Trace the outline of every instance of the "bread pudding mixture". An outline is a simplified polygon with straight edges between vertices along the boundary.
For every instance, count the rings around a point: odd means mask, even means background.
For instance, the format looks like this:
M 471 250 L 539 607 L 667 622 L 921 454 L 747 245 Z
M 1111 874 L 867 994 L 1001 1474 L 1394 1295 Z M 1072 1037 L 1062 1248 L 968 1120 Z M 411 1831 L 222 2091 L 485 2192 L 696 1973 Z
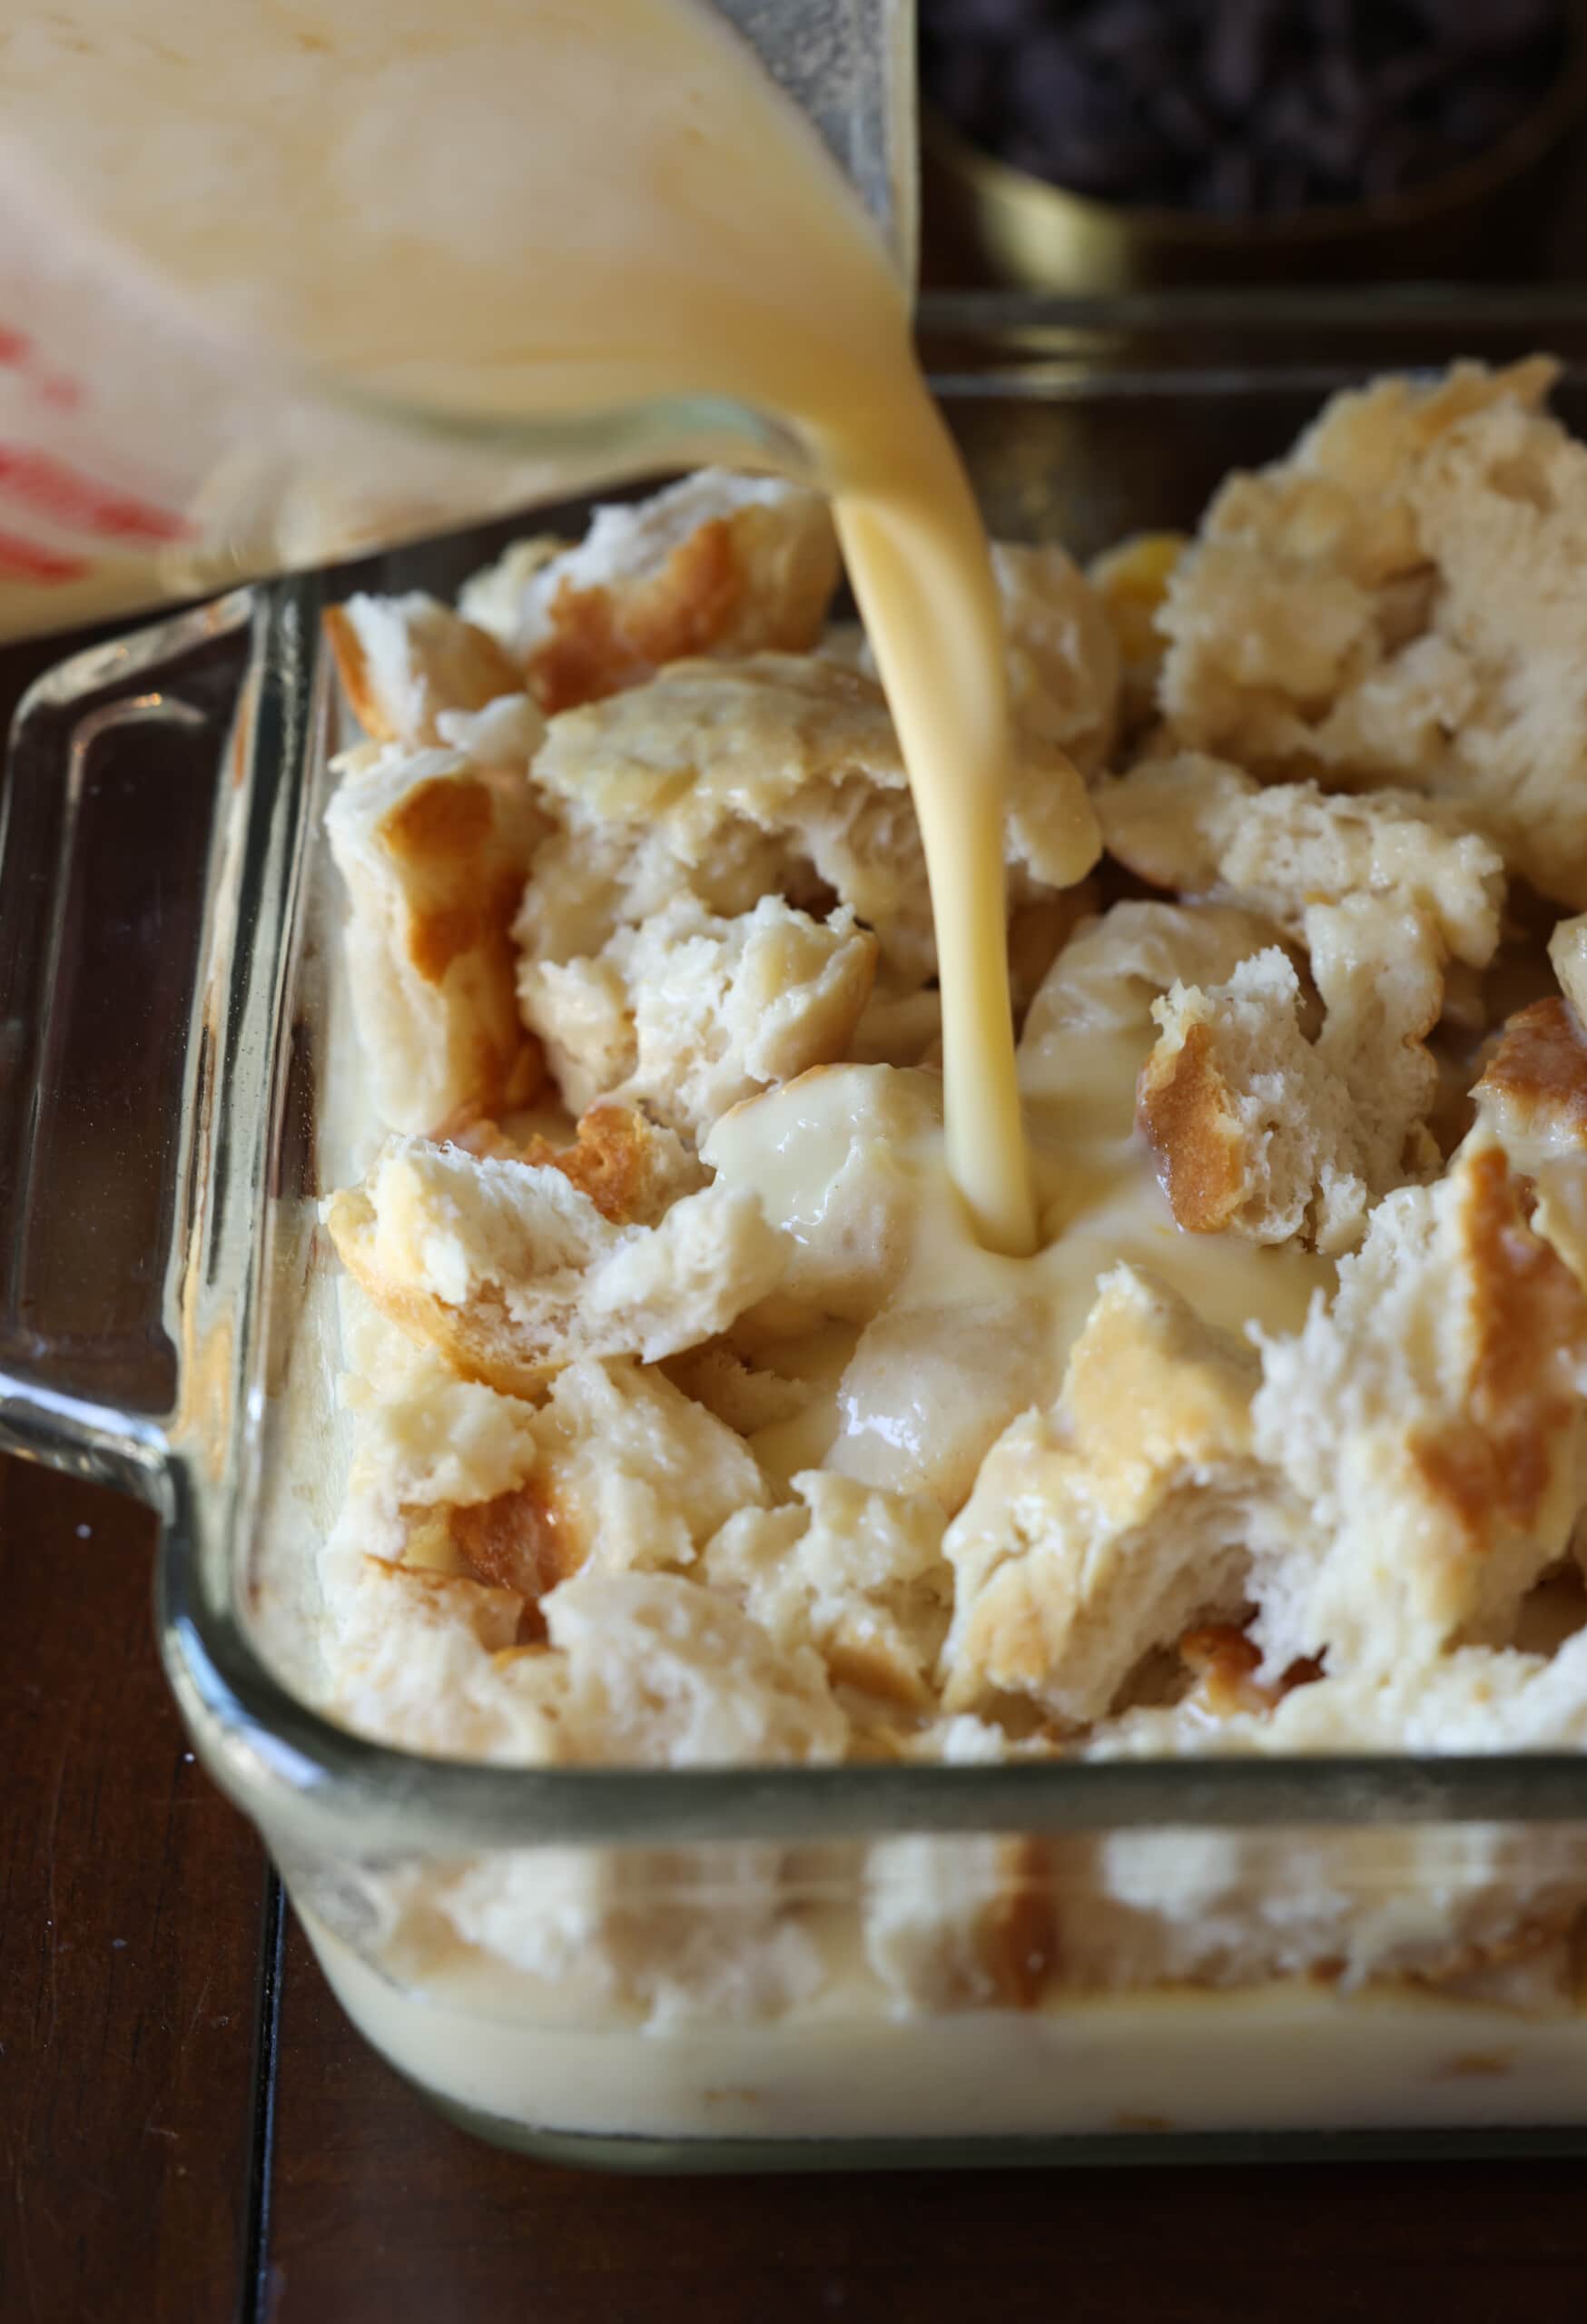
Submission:
M 1575 1549 L 1587 1486 L 1587 453 L 1547 413 L 1548 361 L 1341 395 L 1280 464 L 1228 478 L 1194 537 L 1129 541 L 1083 574 L 1056 545 L 996 548 L 1015 742 L 1002 832 L 1008 965 L 1040 1231 L 1030 1258 L 983 1248 L 944 1162 L 938 961 L 920 831 L 866 638 L 828 619 L 839 551 L 824 503 L 801 487 L 707 472 L 596 518 L 584 541 L 527 540 L 445 605 L 355 597 L 330 618 L 344 685 L 368 738 L 346 753 L 328 820 L 347 895 L 347 965 L 384 1144 L 325 1215 L 346 1274 L 344 1342 L 356 1443 L 348 1502 L 322 1558 L 324 1702 L 351 1728 L 409 1748 L 532 1767 L 1541 1749 L 1587 1742 L 1587 1634 Z M 842 1958 L 785 1848 L 744 1846 L 708 1908 L 658 1913 L 616 1854 L 479 1862 L 426 1891 L 429 1946 L 594 1988 L 643 2015 L 774 2016 L 859 1979 L 898 2008 L 932 2011 L 1171 1984 L 1390 1984 L 1547 2004 L 1572 1993 L 1587 1869 L 1548 1837 L 1473 1825 L 1396 1834 L 1387 1870 L 1365 1834 L 1119 1833 L 1033 1841 L 898 1837 L 870 1848 L 857 1959 Z M 1082 774 L 1100 841 L 1078 886 L 1070 769 Z

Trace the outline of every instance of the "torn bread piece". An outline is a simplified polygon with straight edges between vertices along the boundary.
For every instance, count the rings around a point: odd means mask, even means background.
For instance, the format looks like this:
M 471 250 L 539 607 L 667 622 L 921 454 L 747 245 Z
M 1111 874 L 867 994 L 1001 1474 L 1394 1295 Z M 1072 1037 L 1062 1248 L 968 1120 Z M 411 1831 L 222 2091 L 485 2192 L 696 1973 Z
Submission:
M 739 656 L 764 649 L 800 653 L 816 645 L 840 573 L 839 551 L 829 509 L 820 495 L 794 484 L 706 468 L 645 501 L 598 507 L 582 543 L 569 548 L 542 542 L 518 545 L 464 586 L 463 612 L 491 633 L 547 711 L 556 713 L 640 683 L 668 663 L 705 655 Z
M 1329 1672 L 1371 1672 L 1429 1662 L 1453 1644 L 1503 1641 L 1524 1591 L 1567 1548 L 1587 1480 L 1587 1296 L 1558 1254 L 1533 1229 L 1502 1150 L 1474 1137 L 1437 1183 L 1393 1192 L 1375 1209 L 1362 1250 L 1341 1263 L 1335 1299 L 1318 1299 L 1298 1334 L 1259 1338 L 1264 1376 L 1253 1407 L 1256 1448 L 1306 1514 L 1305 1528 L 1256 1575 L 1254 1633 L 1270 1675 L 1301 1658 L 1325 1656 Z
M 1502 1147 L 1514 1170 L 1535 1189 L 1534 1229 L 1557 1249 L 1581 1282 L 1587 1285 L 1587 1039 L 1572 1002 L 1558 995 L 1527 1004 L 1507 1019 L 1472 1091 L 1479 1129 Z M 1564 922 L 1550 950 L 1562 975 L 1578 982 L 1572 933 L 1579 923 Z
M 357 594 L 322 616 L 343 689 L 360 724 L 369 736 L 412 750 L 444 740 L 438 720 L 446 713 L 478 713 L 501 696 L 523 700 L 523 676 L 492 636 L 432 596 L 418 591 L 393 598 Z
M 665 1361 L 665 1371 L 676 1385 L 742 1438 L 753 1439 L 761 1432 L 793 1420 L 807 1408 L 811 1393 L 808 1382 L 748 1363 L 725 1340 L 705 1344 Z
M 320 1566 L 326 1613 L 326 1707 L 339 1721 L 381 1742 L 415 1751 L 508 1763 L 549 1764 L 561 1754 L 555 1693 L 516 1651 L 522 1603 L 517 1593 L 461 1576 L 416 1568 L 354 1551 L 338 1551 L 333 1544 Z
M 1315 1045 L 1318 1060 L 1346 1093 L 1351 1110 L 1355 1167 L 1373 1198 L 1404 1183 L 1434 1175 L 1443 1157 L 1427 1124 L 1440 1098 L 1440 1068 L 1425 1044 L 1439 1019 L 1444 994 L 1443 950 L 1434 927 L 1422 912 L 1385 896 L 1356 892 L 1336 902 L 1312 904 L 1304 914 L 1303 933 L 1314 985 L 1323 1004 L 1324 1019 Z
M 755 1460 L 738 1436 L 657 1371 L 622 1357 L 575 1363 L 557 1374 L 540 1406 L 457 1376 L 434 1349 L 415 1350 L 404 1375 L 355 1396 L 354 1448 L 340 1539 L 360 1551 L 516 1593 L 523 1624 L 537 1624 L 539 1601 L 553 1587 L 592 1562 L 605 1571 L 688 1567 L 699 1550 L 734 1513 L 763 1509 L 769 1493 Z
M 518 1019 L 511 929 L 537 838 L 545 827 L 522 777 L 505 771 L 484 773 L 454 751 L 380 755 L 371 766 L 346 773 L 326 812 L 327 835 L 349 899 L 346 953 L 354 1011 L 377 1111 L 387 1126 L 427 1133 L 462 1106 L 493 1113 L 528 1101 L 542 1075 L 541 1055 Z
M 1504 1647 L 1461 1646 L 1428 1662 L 1411 1662 L 1368 1672 L 1333 1673 L 1247 1708 L 1213 1705 L 1198 1689 L 1171 1707 L 1131 1711 L 1086 1740 L 1086 1756 L 1092 1758 L 1323 1754 L 1478 1754 L 1580 1748 L 1587 1744 L 1587 1631 L 1577 1630 L 1547 1656 Z
M 1083 572 L 1057 543 L 1030 545 L 999 542 L 991 552 L 1005 625 L 1010 712 L 1018 729 L 1030 741 L 1054 744 L 1088 777 L 1096 773 L 1110 756 L 1117 735 L 1120 669 L 1118 644 L 1104 608 Z
M 1577 909 L 1587 903 L 1587 749 L 1577 708 L 1587 651 L 1587 611 L 1574 581 L 1587 547 L 1587 450 L 1541 409 L 1558 367 L 1540 357 L 1497 372 L 1464 362 L 1430 384 L 1393 378 L 1335 399 L 1283 463 L 1227 481 L 1173 579 L 1159 619 L 1171 642 L 1161 676 L 1161 705 L 1177 736 L 1196 747 L 1220 751 L 1266 776 L 1313 773 L 1335 788 L 1406 787 L 1447 800 L 1543 893 Z
M 1191 1622 L 1237 1612 L 1245 1599 L 1253 1538 L 1274 1530 L 1266 1478 L 1252 1447 L 1251 1402 L 1261 1377 L 1257 1354 L 1230 1334 L 1208 1327 L 1180 1296 L 1124 1265 L 1105 1275 L 1086 1327 L 1072 1350 L 1058 1404 L 1017 1417 L 986 1456 L 969 1502 L 949 1528 L 943 1547 L 955 1576 L 953 1624 L 942 1653 L 943 1704 L 950 1712 L 988 1709 L 1007 1694 L 1027 1695 L 1051 1716 L 1077 1726 L 1104 1717 L 1132 1669 L 1151 1649 L 1172 1643 Z
M 1453 822 L 1448 808 L 1405 792 L 1380 791 L 1358 796 L 1328 795 L 1309 780 L 1262 787 L 1238 768 L 1204 754 L 1183 753 L 1143 762 L 1094 795 L 1106 845 L 1118 861 L 1152 884 L 1228 901 L 1267 916 L 1292 937 L 1301 934 L 1311 906 L 1367 896 L 1391 900 L 1426 917 L 1450 956 L 1474 967 L 1486 967 L 1498 943 L 1504 891 L 1503 862 L 1492 842 Z
M 397 1366 L 383 1355 L 373 1378 L 355 1372 L 342 1385 L 342 1400 L 353 1410 L 353 1446 L 348 1482 L 349 1531 L 361 1550 L 400 1562 L 408 1553 L 415 1515 L 493 1502 L 521 1488 L 542 1458 L 536 1405 L 458 1375 L 434 1348 L 402 1340 Z M 350 1334 L 351 1357 L 356 1363 L 361 1334 Z M 462 1570 L 443 1555 L 442 1570 Z
M 553 719 L 533 770 L 537 793 L 562 828 L 542 849 L 514 934 L 532 960 L 558 961 L 597 953 L 620 925 L 639 923 L 676 893 L 693 895 L 713 913 L 746 913 L 768 892 L 806 909 L 828 909 L 834 896 L 876 933 L 882 968 L 904 987 L 917 987 L 935 973 L 935 950 L 923 853 L 898 743 L 881 689 L 864 677 L 821 658 L 762 653 L 734 663 L 680 662 L 644 685 Z M 1078 773 L 1050 747 L 1017 754 L 1010 786 L 1007 839 L 1010 909 L 1070 882 L 1096 858 L 1095 824 Z
M 1027 748 L 1051 745 L 1089 779 L 1096 774 L 1111 755 L 1118 731 L 1120 664 L 1119 645 L 1108 615 L 1086 576 L 1058 543 L 994 542 L 990 552 L 1004 625 L 1010 705 L 1012 720 Z M 874 676 L 875 665 L 867 648 L 859 665 Z
M 1286 1832 L 1198 1829 L 1115 1831 L 1098 1840 L 1059 1843 L 1061 1957 L 1066 1987 L 1078 1994 L 1174 1988 L 1207 1991 L 1305 1980 L 1343 1994 L 1375 1985 L 1405 2003 L 1434 1989 L 1454 1997 L 1552 2011 L 1574 2008 L 1572 1931 L 1587 1901 L 1581 1864 L 1556 1827 L 1430 1823 L 1397 1829 Z M 1307 1686 L 1287 1699 L 1298 1705 L 1320 1690 Z
M 1165 1188 L 1178 1225 L 1199 1234 L 1233 1230 L 1268 1244 L 1300 1236 L 1321 1252 L 1336 1252 L 1358 1242 L 1372 1199 L 1438 1166 L 1424 1118 L 1438 1097 L 1437 1068 L 1423 1043 L 1437 1014 L 1442 988 L 1436 946 L 1424 922 L 1365 896 L 1315 909 L 1306 918 L 1327 1015 L 1315 1044 L 1301 1028 L 1301 985 L 1289 958 L 1276 947 L 1241 961 L 1227 982 L 1209 990 L 1178 984 L 1152 1008 L 1161 1032 L 1139 1076 L 1138 1124 L 1158 1157 Z
M 801 1885 L 789 1877 L 788 1852 L 772 1844 L 713 1841 L 697 1847 L 561 1846 L 496 1850 L 476 1859 L 434 1891 L 435 1906 L 465 1942 L 535 1979 L 555 1983 L 568 2007 L 622 2011 L 624 2023 L 665 2034 L 681 2026 L 773 2020 L 819 1994 L 832 1974 L 818 1932 L 801 1913 Z
M 1300 984 L 1288 956 L 1275 948 L 1239 963 L 1226 984 L 1209 990 L 1178 984 L 1153 1007 L 1161 1033 L 1142 1070 L 1138 1093 L 1137 1122 L 1157 1155 L 1164 1187 L 1178 1225 L 1197 1233 L 1240 1232 L 1257 1242 L 1277 1243 L 1300 1235 L 1323 1252 L 1348 1247 L 1362 1233 L 1368 1196 L 1358 1171 L 1354 1121 L 1346 1093 L 1300 1029 Z
M 1548 949 L 1550 960 L 1562 990 L 1579 1023 L 1587 1024 L 1587 914 L 1558 921 L 1550 938 Z
M 608 1091 L 698 1138 L 730 1108 L 759 1089 L 843 1056 L 872 986 L 876 941 L 843 906 L 822 922 L 772 895 L 731 920 L 713 915 L 689 896 L 675 896 L 641 923 L 620 927 L 596 954 L 563 961 L 522 959 L 518 980 L 521 1014 L 544 1045 L 549 1068 L 569 1106 L 580 1110 Z
M 667 1766 L 827 1761 L 842 1758 L 849 1728 L 819 1658 L 806 1647 L 783 1654 L 732 1600 L 673 1573 L 585 1570 L 549 1590 L 541 1604 L 549 1641 L 520 1640 L 518 1595 L 465 1578 L 425 1572 L 366 1557 L 332 1563 L 333 1673 L 329 1708 L 349 1726 L 412 1749 L 516 1764 Z
M 537 577 L 552 561 L 565 556 L 577 545 L 558 534 L 542 533 L 512 541 L 488 566 L 479 568 L 464 581 L 458 592 L 458 611 L 470 622 L 491 635 L 518 666 L 522 659 L 512 651 L 523 609 Z
M 1580 1157 L 1587 1160 L 1587 1037 L 1570 1001 L 1558 996 L 1530 1003 L 1507 1019 L 1473 1089 L 1481 1117 L 1518 1169 L 1533 1177 L 1551 1160 Z
M 513 771 L 527 774 L 545 737 L 546 720 L 528 694 L 519 693 L 495 698 L 479 710 L 440 709 L 435 720 L 439 739 L 445 745 L 462 753 L 475 767 L 486 771 Z
M 928 1709 L 935 1699 L 931 1679 L 948 1624 L 952 1580 L 941 1551 L 945 1517 L 930 1498 L 875 1491 L 824 1471 L 808 1471 L 792 1479 L 800 1507 L 747 1509 L 730 1516 L 704 1552 L 703 1575 L 713 1587 L 732 1593 L 779 1646 L 814 1645 L 833 1681 L 913 1710 Z
M 770 1496 L 754 1458 L 737 1436 L 657 1371 L 626 1358 L 578 1362 L 559 1373 L 529 1425 L 536 1457 L 522 1481 L 497 1493 L 456 1502 L 448 1511 L 450 1543 L 474 1579 L 517 1591 L 527 1609 L 537 1609 L 548 1590 L 587 1567 L 604 1572 L 687 1568 L 711 1536 L 736 1512 L 758 1512 Z
M 682 1576 L 656 1573 L 606 1573 L 588 1569 L 551 1593 L 544 1606 L 550 1640 L 566 1664 L 562 1719 L 564 1755 L 574 1763 L 670 1767 L 832 1761 L 843 1754 L 849 1723 L 831 1692 L 823 1664 L 808 1645 L 778 1650 L 764 1630 L 729 1598 Z
M 655 1226 L 675 1199 L 703 1188 L 707 1176 L 691 1149 L 668 1127 L 656 1125 L 636 1108 L 612 1099 L 591 1106 L 579 1118 L 573 1144 L 561 1146 L 539 1132 L 516 1137 L 493 1120 L 459 1117 L 445 1128 L 437 1142 L 454 1142 L 476 1157 L 512 1160 L 557 1170 L 588 1196 L 604 1218 L 619 1225 Z
M 1570 1945 L 1561 1942 L 1587 1901 L 1581 1860 L 1557 1827 L 1488 1824 L 1417 1826 L 1345 1834 L 1205 1833 L 1109 1835 L 1098 1847 L 1092 1879 L 1066 1886 L 1065 1961 L 1080 1983 L 1106 1989 L 1189 1977 L 1225 1985 L 1308 1973 L 1351 1988 L 1384 1977 L 1455 1985 L 1484 1973 L 1505 1980 L 1494 1998 L 1512 1999 L 1513 1968 L 1563 1969 L 1544 2005 L 1574 2000 Z M 1579 1750 L 1587 1740 L 1587 1638 L 1578 1632 L 1551 1656 L 1474 1647 L 1366 1674 L 1326 1675 L 1250 1708 L 1217 1707 L 1198 1689 L 1173 1708 L 1133 1710 L 1097 1729 L 1083 1746 L 1088 1759 L 1377 1754 L 1393 1757 Z
M 1060 1933 L 1050 1849 L 1029 1837 L 909 1835 L 876 1843 L 867 1851 L 862 1922 L 866 1959 L 901 2014 L 932 2014 L 967 2009 L 1034 2009 L 1061 1965 Z
M 615 1225 L 559 1170 L 409 1139 L 390 1140 L 362 1186 L 331 1196 L 324 1210 L 341 1263 L 375 1305 L 410 1336 L 437 1345 L 458 1373 L 509 1393 L 534 1395 L 556 1372 L 581 1357 L 637 1354 L 651 1362 L 714 1336 L 774 1287 L 782 1270 L 785 1244 L 746 1190 L 713 1186 L 675 1202 L 656 1226 Z
M 1172 575 L 1189 542 L 1182 533 L 1163 531 L 1130 535 L 1091 561 L 1086 574 L 1113 630 L 1120 667 L 1120 724 L 1127 733 L 1146 725 L 1155 712 L 1158 675 L 1168 645 L 1158 620 Z
M 1262 915 L 1233 906 L 1128 901 L 1119 902 L 1076 931 L 1052 964 L 1028 1009 L 1019 1046 L 1021 1088 L 1040 1095 L 1070 1036 L 1106 1036 L 1150 1028 L 1154 1001 L 1177 983 L 1209 985 L 1224 983 L 1241 961 L 1279 941 L 1275 922 Z
M 1148 1133 L 1164 1156 L 1179 1223 L 1208 1229 L 1215 1217 L 1275 1240 L 1296 1230 L 1309 1184 L 1329 1218 L 1313 1217 L 1322 1248 L 1343 1248 L 1359 1234 L 1362 1203 L 1353 1195 L 1342 1210 L 1329 1194 L 1337 1180 L 1356 1179 L 1369 1198 L 1438 1167 L 1440 1155 L 1426 1121 L 1439 1100 L 1439 1070 L 1425 1043 L 1442 1011 L 1445 958 L 1484 967 L 1497 945 L 1503 884 L 1501 860 L 1486 840 L 1442 828 L 1440 810 L 1410 797 L 1327 798 L 1308 783 L 1259 790 L 1238 770 L 1195 755 L 1148 763 L 1109 790 L 1099 803 L 1105 827 L 1124 858 L 1147 874 L 1238 899 L 1305 942 L 1326 1021 L 1309 1058 L 1292 1015 L 1273 994 L 1265 1029 L 1230 998 L 1224 1003 L 1218 1089 L 1203 1074 L 1220 1011 L 1201 996 L 1178 1049 L 1166 1038 L 1152 1063 Z M 1269 1201 L 1257 1189 L 1270 1155 L 1286 1197 Z M 1244 1086 L 1242 1070 L 1265 1077 L 1264 1089 Z

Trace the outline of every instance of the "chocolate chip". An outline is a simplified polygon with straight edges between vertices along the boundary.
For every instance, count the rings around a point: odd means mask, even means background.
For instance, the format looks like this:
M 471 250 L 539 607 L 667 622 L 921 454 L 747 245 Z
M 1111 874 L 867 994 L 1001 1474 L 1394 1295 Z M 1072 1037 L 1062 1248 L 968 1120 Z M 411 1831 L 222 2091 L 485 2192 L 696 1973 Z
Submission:
M 943 43 L 934 64 L 934 88 L 937 103 L 961 129 L 972 135 L 995 135 L 1000 123 L 1003 67 L 1002 53 L 986 42 L 961 38 Z
M 1237 216 L 1249 213 L 1256 206 L 1258 176 L 1256 157 L 1247 145 L 1226 145 L 1215 154 L 1198 182 L 1199 205 L 1218 215 Z
M 1492 54 L 1519 47 L 1551 31 L 1558 23 L 1559 9 L 1551 0 L 1407 0 L 1434 39 L 1453 49 L 1474 54 Z
M 1182 203 L 1230 216 L 1396 192 L 1492 146 L 1533 106 L 1558 74 L 1565 52 L 1563 0 L 920 0 L 922 88 L 971 137 L 1023 168 L 1109 200 Z
M 1476 153 L 1497 143 L 1518 124 L 1526 109 L 1524 99 L 1503 88 L 1492 85 L 1484 87 L 1467 86 L 1453 91 L 1439 113 L 1438 127 L 1442 135 L 1453 148 L 1467 153 Z
M 1096 57 L 1132 65 L 1144 58 L 1158 64 L 1172 44 L 1174 29 L 1158 0 L 1101 0 L 1101 5 L 1091 7 L 1078 20 L 1074 32 L 1079 44 Z
M 1198 159 L 1211 153 L 1219 140 L 1216 120 L 1185 89 L 1171 84 L 1159 90 L 1150 107 L 1150 118 L 1169 144 L 1187 158 Z
M 1227 113 L 1243 113 L 1252 105 L 1260 92 L 1272 40 L 1276 10 L 1272 0 L 1226 0 L 1210 10 L 1203 40 L 1200 70 L 1204 85 L 1213 103 Z

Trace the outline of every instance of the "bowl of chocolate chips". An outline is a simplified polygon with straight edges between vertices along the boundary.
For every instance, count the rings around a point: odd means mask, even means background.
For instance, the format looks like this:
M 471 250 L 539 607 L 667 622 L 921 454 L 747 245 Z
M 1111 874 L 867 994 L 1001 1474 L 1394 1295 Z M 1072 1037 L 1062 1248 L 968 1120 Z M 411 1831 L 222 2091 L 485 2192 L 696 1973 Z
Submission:
M 1180 283 L 1367 278 L 1536 276 L 1551 270 L 1556 190 L 1587 101 L 1587 10 L 1579 0 L 918 0 L 928 230 L 941 273 L 1051 291 L 1090 293 Z

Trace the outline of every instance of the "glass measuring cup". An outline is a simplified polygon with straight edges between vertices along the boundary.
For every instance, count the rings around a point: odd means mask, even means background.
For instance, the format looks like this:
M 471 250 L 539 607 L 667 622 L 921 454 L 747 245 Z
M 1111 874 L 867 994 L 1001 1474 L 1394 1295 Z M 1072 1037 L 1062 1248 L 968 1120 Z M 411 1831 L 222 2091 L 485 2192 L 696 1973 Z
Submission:
M 662 468 L 712 462 L 797 469 L 800 449 L 775 417 L 717 397 L 674 394 L 518 424 L 358 398 L 315 382 L 167 299 L 74 210 L 74 194 L 0 71 L 0 637 L 64 626 L 227 585 L 240 576 L 321 562 L 493 515 L 545 497 Z M 716 7 L 811 121 L 876 222 L 901 280 L 913 280 L 915 208 L 912 0 L 719 0 Z

